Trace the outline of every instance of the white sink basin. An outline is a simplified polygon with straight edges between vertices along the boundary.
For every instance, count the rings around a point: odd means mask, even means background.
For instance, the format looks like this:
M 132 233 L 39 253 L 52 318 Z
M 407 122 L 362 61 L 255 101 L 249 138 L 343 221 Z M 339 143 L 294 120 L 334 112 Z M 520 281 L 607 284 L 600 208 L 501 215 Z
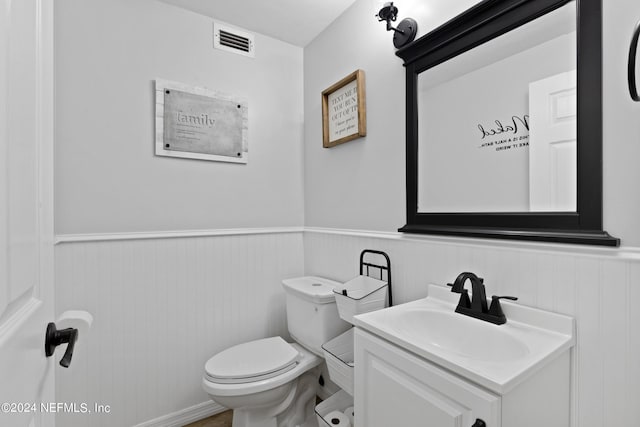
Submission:
M 453 312 L 445 312 L 418 308 L 404 310 L 390 327 L 397 329 L 399 335 L 404 335 L 415 343 L 425 346 L 432 346 L 471 359 L 501 362 L 526 357 L 529 353 L 528 347 L 518 338 L 503 333 L 501 329 L 492 324 Z
M 508 392 L 530 374 L 574 345 L 575 320 L 566 316 L 506 302 L 501 303 L 508 320 L 505 325 L 496 325 L 454 312 L 459 295 L 451 292 L 448 288 L 430 284 L 428 298 L 356 316 L 354 322 L 356 326 L 381 337 L 428 360 L 501 394 Z

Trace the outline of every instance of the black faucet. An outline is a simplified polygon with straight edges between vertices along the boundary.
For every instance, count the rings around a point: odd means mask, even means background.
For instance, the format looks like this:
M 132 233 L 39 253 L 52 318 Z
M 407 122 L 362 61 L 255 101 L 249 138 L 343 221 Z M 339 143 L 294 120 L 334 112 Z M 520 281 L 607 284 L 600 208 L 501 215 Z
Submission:
M 485 288 L 482 278 L 477 277 L 474 273 L 466 272 L 462 272 L 456 279 L 453 284 L 447 284 L 452 287 L 451 291 L 457 293 L 461 294 L 455 312 L 499 325 L 506 323 L 506 319 L 499 301 L 501 299 L 517 300 L 517 297 L 505 296 L 492 296 L 491 306 L 487 308 L 487 302 Z M 469 299 L 468 292 L 464 287 L 467 280 L 471 280 L 472 290 L 472 300 Z

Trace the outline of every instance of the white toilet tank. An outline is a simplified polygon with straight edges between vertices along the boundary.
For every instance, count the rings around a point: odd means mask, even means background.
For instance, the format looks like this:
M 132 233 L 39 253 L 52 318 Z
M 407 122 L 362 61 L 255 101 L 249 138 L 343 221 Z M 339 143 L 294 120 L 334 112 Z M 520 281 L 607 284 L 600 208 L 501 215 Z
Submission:
M 342 320 L 339 316 L 333 291 L 334 287 L 342 285 L 339 283 L 328 279 L 312 276 L 301 277 L 283 280 L 283 285 L 286 295 L 286 306 L 288 329 L 290 334 L 294 340 L 316 354 L 323 356 L 321 345 L 349 329 L 352 325 Z

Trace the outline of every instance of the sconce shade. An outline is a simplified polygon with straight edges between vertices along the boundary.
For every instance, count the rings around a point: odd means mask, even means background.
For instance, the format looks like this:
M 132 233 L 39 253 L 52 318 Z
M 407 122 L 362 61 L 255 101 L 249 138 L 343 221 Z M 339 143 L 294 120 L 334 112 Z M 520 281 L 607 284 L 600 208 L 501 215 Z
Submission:
M 393 2 L 385 3 L 376 16 L 378 17 L 379 21 L 395 21 L 397 17 L 398 8 L 393 5 Z

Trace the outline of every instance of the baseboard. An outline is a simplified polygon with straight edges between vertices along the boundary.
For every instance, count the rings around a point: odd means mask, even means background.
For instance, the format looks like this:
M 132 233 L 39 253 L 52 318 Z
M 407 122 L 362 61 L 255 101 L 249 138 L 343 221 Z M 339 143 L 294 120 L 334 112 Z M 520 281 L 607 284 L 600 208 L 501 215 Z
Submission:
M 228 409 L 212 401 L 207 401 L 179 411 L 169 414 L 138 424 L 133 427 L 181 427 L 185 425 L 227 410 Z

